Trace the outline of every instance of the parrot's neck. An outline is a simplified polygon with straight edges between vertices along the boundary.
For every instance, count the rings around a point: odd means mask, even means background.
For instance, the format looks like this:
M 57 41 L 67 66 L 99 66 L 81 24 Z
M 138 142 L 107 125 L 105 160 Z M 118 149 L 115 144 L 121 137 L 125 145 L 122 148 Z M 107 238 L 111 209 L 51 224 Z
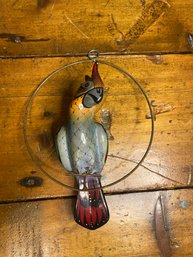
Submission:
M 83 96 L 77 97 L 79 98 L 74 99 L 70 107 L 70 118 L 75 121 L 84 122 L 84 121 L 93 120 L 94 118 L 95 111 L 95 107 L 89 108 L 84 107 L 83 103 L 82 105 L 82 100 Z

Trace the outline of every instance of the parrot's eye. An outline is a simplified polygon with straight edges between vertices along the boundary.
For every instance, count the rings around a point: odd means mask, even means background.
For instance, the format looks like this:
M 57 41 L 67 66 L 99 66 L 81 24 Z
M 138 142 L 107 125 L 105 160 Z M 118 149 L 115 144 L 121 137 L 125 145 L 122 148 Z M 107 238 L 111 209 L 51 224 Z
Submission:
M 79 89 L 78 89 L 76 97 L 77 97 L 84 94 L 90 90 L 94 88 L 94 84 L 93 81 L 85 81 L 85 82 L 81 84 Z
M 83 83 L 82 82 L 81 87 L 83 89 L 92 88 L 93 86 L 93 82 L 91 81 L 87 81 Z
M 89 82 L 86 82 L 84 85 L 85 88 L 89 87 L 90 83 L 89 85 Z

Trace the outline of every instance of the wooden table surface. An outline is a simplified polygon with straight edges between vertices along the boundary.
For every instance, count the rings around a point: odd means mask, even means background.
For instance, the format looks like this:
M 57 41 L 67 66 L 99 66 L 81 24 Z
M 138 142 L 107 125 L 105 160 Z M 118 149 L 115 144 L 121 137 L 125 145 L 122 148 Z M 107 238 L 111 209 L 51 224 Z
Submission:
M 1 165 L 0 188 L 0 257 L 123 257 L 193 257 L 193 178 L 193 81 L 192 77 L 193 65 L 192 53 L 193 49 L 193 1 L 172 0 L 168 1 L 159 0 L 121 1 L 115 0 L 85 1 L 39 0 L 35 1 L 23 0 L 13 0 L 7 1 L 0 0 L 0 146 L 0 161 Z M 77 225 L 73 219 L 73 208 L 76 192 L 55 183 L 39 170 L 28 155 L 23 134 L 23 117 L 30 95 L 46 76 L 61 66 L 86 58 L 86 53 L 91 49 L 99 49 L 101 60 L 114 63 L 132 74 L 144 88 L 148 94 L 156 119 L 153 145 L 147 157 L 141 166 L 125 180 L 111 187 L 104 188 L 110 211 L 110 221 L 103 227 L 95 231 L 89 231 Z M 114 138 L 109 143 L 109 153 L 103 173 L 102 184 L 106 185 L 125 175 L 133 168 L 143 155 L 148 144 L 151 128 L 148 106 L 143 96 L 133 81 L 109 66 L 99 63 L 99 71 L 107 89 L 107 94 L 103 109 L 108 109 L 112 117 L 111 132 Z M 61 166 L 54 147 L 54 137 L 60 125 L 64 122 L 68 105 L 79 85 L 84 79 L 84 74 L 90 74 L 92 63 L 85 63 L 68 68 L 52 77 L 42 88 L 34 100 L 27 121 L 28 130 L 27 135 L 31 147 L 43 167 L 53 177 L 70 186 L 74 187 L 74 179 Z M 96 120 L 101 121 L 101 109 L 96 115 Z

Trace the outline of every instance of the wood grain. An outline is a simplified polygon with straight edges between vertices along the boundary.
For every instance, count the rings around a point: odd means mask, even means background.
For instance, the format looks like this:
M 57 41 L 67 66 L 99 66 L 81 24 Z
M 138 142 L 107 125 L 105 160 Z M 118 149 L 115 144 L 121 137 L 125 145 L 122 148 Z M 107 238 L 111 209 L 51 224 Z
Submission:
M 192 241 L 193 239 L 192 229 L 193 223 L 192 217 L 193 207 L 193 191 L 192 190 L 177 190 L 173 191 L 125 194 L 121 195 L 107 196 L 107 199 L 111 214 L 111 219 L 105 226 L 95 231 L 89 231 L 81 227 L 74 222 L 72 214 L 72 207 L 73 199 L 50 200 L 8 204 L 1 204 L 0 207 L 0 243 L 0 256 L 16 256 L 37 257 L 41 256 L 66 257 L 72 257 L 76 256 L 87 257 L 93 257 L 104 256 L 115 257 L 119 256 L 126 257 L 137 257 L 141 256 L 154 257 L 159 257 L 160 255 L 155 235 L 154 218 L 154 211 L 157 200 L 161 193 L 165 200 L 165 206 L 168 225 L 168 231 L 173 257 L 189 257 L 193 255 Z
M 167 257 L 193 257 L 192 239 L 193 185 L 193 161 L 192 157 L 193 147 L 193 83 L 192 78 L 193 62 L 192 58 L 193 44 L 193 0 L 133 0 L 129 1 L 119 0 L 80 1 L 44 0 L 14 0 L 6 1 L 0 0 L 0 171 L 0 257 L 51 257 L 72 257 L 76 256 L 87 257 Z M 98 231 L 88 231 L 74 223 L 73 212 L 75 192 L 53 182 L 37 168 L 30 158 L 25 145 L 23 131 L 23 118 L 25 109 L 30 96 L 40 82 L 54 70 L 66 64 L 79 60 L 91 49 L 98 49 L 103 59 L 118 65 L 132 74 L 141 84 L 149 95 L 155 116 L 155 135 L 151 150 L 142 166 L 126 179 L 120 183 L 105 189 L 106 197 L 110 211 L 110 221 Z M 96 115 L 96 120 L 100 122 L 102 110 L 107 109 L 112 117 L 111 132 L 114 139 L 109 141 L 109 154 L 102 175 L 102 184 L 106 185 L 113 182 L 128 173 L 141 158 L 147 146 L 151 127 L 147 105 L 141 93 L 132 80 L 128 80 L 124 75 L 108 66 L 100 64 L 99 70 L 107 91 L 107 97 L 101 109 Z M 28 139 L 34 153 L 45 170 L 56 179 L 73 187 L 74 179 L 61 166 L 55 150 L 54 139 L 59 127 L 66 122 L 68 106 L 75 92 L 86 75 L 91 73 L 91 63 L 73 66 L 53 76 L 39 92 L 33 103 L 27 122 L 28 126 Z
M 192 115 L 193 111 L 192 98 L 193 94 L 192 69 L 193 64 L 191 55 L 167 55 L 159 57 L 155 56 L 153 60 L 146 56 L 115 57 L 107 59 L 129 71 L 138 79 L 148 93 L 150 98 L 159 109 L 165 104 L 171 105 L 172 109 L 168 112 L 158 114 L 155 123 L 155 135 L 152 148 L 144 164 L 149 170 L 141 167 L 127 179 L 113 187 L 107 188 L 105 192 L 126 192 L 130 190 L 143 190 L 179 187 L 190 187 L 192 183 L 192 153 L 193 147 L 192 128 Z M 43 78 L 52 71 L 63 64 L 78 60 L 74 58 L 51 58 L 43 59 L 5 59 L 0 61 L 0 68 L 3 75 L 0 79 L 0 104 L 1 120 L 0 124 L 1 136 L 0 140 L 1 144 L 0 155 L 1 170 L 0 185 L 0 200 L 3 201 L 64 196 L 72 196 L 73 192 L 56 184 L 43 175 L 31 161 L 26 149 L 23 136 L 23 118 L 25 107 L 30 95 Z M 128 172 L 142 156 L 148 143 L 150 128 L 150 120 L 146 118 L 148 109 L 142 96 L 134 84 L 116 70 L 112 71 L 110 67 L 101 64 L 100 71 L 106 87 L 110 88 L 103 108 L 109 109 L 112 115 L 112 125 L 111 130 L 115 139 L 110 141 L 109 154 L 103 173 L 103 185 L 113 182 Z M 63 182 L 73 186 L 75 181 L 62 169 L 56 155 L 54 145 L 54 137 L 59 127 L 65 120 L 68 104 L 79 84 L 84 78 L 84 74 L 90 74 L 91 64 L 81 65 L 60 73 L 48 82 L 40 91 L 32 106 L 28 122 L 30 126 L 28 131 L 29 141 L 34 152 L 42 162 L 42 166 L 53 176 Z M 24 187 L 18 182 L 28 176 L 37 176 L 43 179 L 42 185 L 31 188 Z M 100 120 L 100 111 L 96 116 Z
M 156 52 L 189 52 L 193 50 L 187 40 L 187 35 L 193 33 L 193 20 L 192 15 L 193 9 L 192 0 L 188 1 L 176 0 L 141 0 L 137 1 L 111 0 L 101 0 L 96 2 L 84 0 L 80 2 L 75 1 L 49 0 L 50 1 L 40 0 L 36 1 L 24 0 L 19 1 L 11 0 L 6 2 L 1 0 L 0 5 L 1 14 L 0 17 L 0 56 L 46 56 L 69 55 L 85 53 L 92 49 L 97 49 L 101 52 L 121 52 L 125 50 L 130 53 L 137 52 L 143 53 Z

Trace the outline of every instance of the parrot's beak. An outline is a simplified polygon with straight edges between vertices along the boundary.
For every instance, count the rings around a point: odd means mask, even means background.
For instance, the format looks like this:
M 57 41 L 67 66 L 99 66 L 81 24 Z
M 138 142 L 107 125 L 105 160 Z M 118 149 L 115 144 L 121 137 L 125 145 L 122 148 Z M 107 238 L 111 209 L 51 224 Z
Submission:
M 84 107 L 89 108 L 90 108 L 100 103 L 103 98 L 103 89 L 102 87 L 98 87 L 96 88 L 95 88 L 91 90 L 86 93 L 83 99 L 83 103 Z

